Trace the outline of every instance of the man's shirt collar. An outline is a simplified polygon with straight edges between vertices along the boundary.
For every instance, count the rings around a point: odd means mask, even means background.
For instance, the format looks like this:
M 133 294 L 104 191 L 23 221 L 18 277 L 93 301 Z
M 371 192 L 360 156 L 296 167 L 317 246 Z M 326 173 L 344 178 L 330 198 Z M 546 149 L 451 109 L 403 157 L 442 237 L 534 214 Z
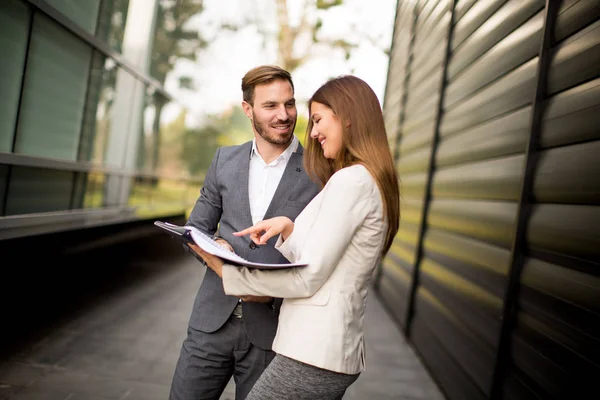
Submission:
M 277 162 L 280 160 L 284 160 L 287 162 L 293 153 L 298 149 L 299 141 L 295 135 L 293 135 L 293 139 L 286 149 L 282 153 L 279 157 L 272 162 Z M 250 155 L 250 159 L 251 159 L 257 156 L 262 160 L 262 158 L 259 153 L 257 148 L 256 141 L 256 137 L 252 141 L 252 149 Z

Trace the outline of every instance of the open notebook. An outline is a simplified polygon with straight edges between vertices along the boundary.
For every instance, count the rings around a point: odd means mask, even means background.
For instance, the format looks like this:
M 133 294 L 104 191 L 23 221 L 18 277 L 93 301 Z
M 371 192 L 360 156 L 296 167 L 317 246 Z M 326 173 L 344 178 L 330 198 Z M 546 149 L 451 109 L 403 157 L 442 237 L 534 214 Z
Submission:
M 259 269 L 277 269 L 299 267 L 307 266 L 307 264 L 297 263 L 287 263 L 283 264 L 263 263 L 252 262 L 245 259 L 232 252 L 225 249 L 211 238 L 193 226 L 182 226 L 160 221 L 155 221 L 154 224 L 168 233 L 172 236 L 186 243 L 192 243 L 197 245 L 207 252 L 223 259 L 228 264 Z

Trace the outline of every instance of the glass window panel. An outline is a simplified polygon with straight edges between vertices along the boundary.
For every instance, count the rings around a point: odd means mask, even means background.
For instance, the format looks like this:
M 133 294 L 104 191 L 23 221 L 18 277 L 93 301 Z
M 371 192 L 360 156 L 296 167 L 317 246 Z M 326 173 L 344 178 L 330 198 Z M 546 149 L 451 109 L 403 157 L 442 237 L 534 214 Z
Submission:
M 111 63 L 105 68 L 107 59 L 98 52 L 94 52 L 90 72 L 89 81 L 85 105 L 80 145 L 79 150 L 78 160 L 85 161 L 90 161 L 96 163 L 102 163 L 107 138 L 106 131 L 108 130 L 109 122 L 108 118 L 114 94 L 114 84 L 116 73 L 116 64 L 110 59 Z M 105 86 L 105 81 L 112 82 L 112 85 Z
M 95 33 L 100 0 L 45 0 L 45 1 L 85 30 L 91 34 Z
M 156 112 L 155 101 L 158 94 L 150 87 L 146 85 L 146 91 L 144 97 L 144 103 L 141 118 L 141 123 L 139 126 L 139 138 L 137 143 L 138 147 L 136 167 L 138 171 L 142 171 L 146 173 L 152 173 L 156 155 L 154 151 L 156 141 L 159 140 L 160 131 L 158 128 L 154 131 L 156 119 L 161 117 Z
M 202 126 L 196 127 L 189 127 L 185 129 L 181 142 L 181 158 L 184 170 L 187 175 L 199 179 L 203 179 L 211 163 L 216 150 L 222 142 L 219 141 L 225 136 L 232 134 L 236 134 L 241 131 L 237 130 L 235 125 L 221 119 L 210 121 Z M 234 113 L 241 108 L 234 108 Z M 238 122 L 237 126 L 241 126 Z
M 35 14 L 20 115 L 15 147 L 15 152 L 38 156 L 76 161 L 87 84 L 92 50 L 87 45 L 44 16 Z
M 172 176 L 186 174 L 186 165 L 183 158 L 184 154 L 184 149 L 187 139 L 186 134 L 189 130 L 187 111 L 176 102 L 168 102 L 161 96 L 155 96 L 154 102 L 155 106 L 155 114 L 152 129 L 155 139 L 153 143 L 155 156 L 154 164 L 155 166 L 154 171 Z M 216 150 L 215 147 L 210 150 Z
M 155 173 L 173 176 L 203 176 L 206 171 L 219 144 L 218 139 L 219 135 L 223 133 L 219 128 L 217 122 L 207 124 L 202 127 L 190 127 L 187 115 L 187 111 L 176 102 L 167 100 L 160 92 L 153 91 L 149 88 L 146 93 L 144 101 L 143 122 L 143 131 L 138 142 L 138 149 L 137 169 L 146 173 Z M 248 123 L 240 108 L 240 112 L 244 116 L 243 122 Z
M 229 124 L 221 124 L 222 121 L 211 121 L 203 126 L 190 126 L 187 115 L 187 111 L 174 101 L 166 103 L 163 97 L 156 92 L 152 98 L 150 117 L 145 119 L 146 128 L 144 138 L 151 148 L 147 153 L 151 157 L 150 172 L 172 177 L 192 177 L 203 178 L 211 162 L 219 143 L 218 139 L 225 131 L 229 133 L 236 130 L 233 122 Z M 152 204 L 156 212 L 179 209 L 184 210 L 193 205 L 199 193 L 198 189 L 189 195 L 184 182 L 162 179 L 153 187 Z M 226 121 L 236 121 L 240 116 L 231 113 Z M 241 121 L 246 127 L 247 119 L 240 108 Z
M 125 156 L 123 150 L 126 145 L 130 129 L 131 114 L 133 113 L 133 102 L 134 88 L 137 83 L 134 77 L 125 70 L 119 69 L 113 59 L 95 53 L 93 58 L 90 76 L 78 159 L 84 161 L 89 161 L 98 164 L 108 164 L 109 141 L 118 141 L 120 145 L 112 144 L 112 151 L 119 150 L 119 154 L 111 154 L 112 165 L 121 165 Z M 119 97 L 125 97 L 116 111 L 115 103 L 118 92 L 120 92 Z
M 87 183 L 85 189 L 85 194 L 83 208 L 99 208 L 105 206 L 104 201 L 104 190 L 105 174 L 101 173 L 91 173 L 87 175 Z
M 131 189 L 129 193 L 128 205 L 132 207 L 136 207 L 136 215 L 141 217 L 144 212 L 147 217 L 147 207 L 150 201 L 150 197 L 152 192 L 152 188 L 156 181 L 152 178 L 139 176 L 134 178 L 131 178 L 132 182 Z
M 125 27 L 127 19 L 129 3 L 129 0 L 105 0 L 102 2 L 96 35 L 99 39 L 105 42 L 114 50 L 121 53 L 122 49 Z
M 87 172 L 75 172 L 75 186 L 73 190 L 73 201 L 70 208 L 77 209 L 83 208 L 83 204 L 88 175 Z
M 0 216 L 2 216 L 3 215 L 5 196 L 7 188 L 7 181 L 8 169 L 9 167 L 5 165 L 0 165 Z
M 134 78 L 123 69 L 117 69 L 115 92 L 108 121 L 110 123 L 106 148 L 104 155 L 105 165 L 128 170 L 135 170 L 136 154 L 141 130 L 141 120 L 144 98 L 144 84 Z M 132 180 L 113 175 L 105 178 L 105 205 L 123 205 L 127 204 L 131 188 Z
M 0 93 L 2 93 L 2 101 L 0 101 L 0 152 L 11 152 L 17 114 L 22 78 L 24 67 L 30 17 L 30 10 L 25 4 L 17 0 L 0 1 L 0 59 Z
M 6 204 L 6 215 L 14 215 L 68 210 L 70 207 L 70 202 L 73 184 L 73 172 L 25 167 L 17 167 L 13 166 L 10 180 L 8 186 L 8 194 Z
M 81 173 L 77 174 L 73 207 L 74 209 L 91 208 L 100 208 L 105 206 L 104 201 L 104 186 L 105 174 L 98 172 L 92 172 L 88 173 Z
M 102 205 L 105 207 L 126 206 L 128 201 L 129 192 L 132 179 L 121 175 L 113 174 L 107 174 L 103 176 L 102 180 L 96 180 L 93 184 L 102 183 Z M 94 193 L 98 192 L 101 188 L 93 187 Z
M 147 218 L 169 215 L 180 214 L 185 214 L 193 204 L 186 201 L 186 183 L 179 180 L 138 177 L 134 189 L 132 196 L 130 196 L 129 205 L 136 207 L 136 215 L 140 217 Z
M 80 172 L 75 172 L 75 183 L 74 187 L 73 196 L 72 209 L 79 209 L 83 208 L 86 186 L 87 188 L 87 181 L 88 173 Z

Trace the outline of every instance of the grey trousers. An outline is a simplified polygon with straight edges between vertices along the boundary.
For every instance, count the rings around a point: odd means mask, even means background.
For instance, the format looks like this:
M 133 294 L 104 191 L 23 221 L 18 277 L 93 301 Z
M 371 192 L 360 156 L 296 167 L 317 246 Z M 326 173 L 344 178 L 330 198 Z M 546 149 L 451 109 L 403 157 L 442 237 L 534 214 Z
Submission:
M 218 400 L 232 376 L 236 384 L 236 400 L 244 400 L 258 378 L 274 357 L 275 353 L 258 348 L 249 341 L 242 319 L 232 317 L 217 331 L 213 333 L 205 333 L 188 327 L 188 335 L 183 343 L 172 381 L 169 400 Z
M 358 379 L 360 374 L 349 375 L 318 368 L 286 357 L 278 354 L 263 373 L 248 395 L 247 400 L 341 400 L 347 388 Z

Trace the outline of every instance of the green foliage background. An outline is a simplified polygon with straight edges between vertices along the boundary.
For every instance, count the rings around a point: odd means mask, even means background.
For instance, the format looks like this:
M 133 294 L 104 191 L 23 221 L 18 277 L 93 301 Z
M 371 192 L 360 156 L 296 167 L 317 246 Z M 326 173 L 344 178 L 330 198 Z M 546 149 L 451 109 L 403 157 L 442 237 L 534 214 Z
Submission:
M 162 150 L 161 159 L 166 160 L 180 161 L 183 165 L 164 166 L 168 169 L 185 168 L 190 177 L 203 177 L 207 170 L 218 147 L 242 144 L 253 139 L 252 129 L 249 121 L 240 106 L 234 106 L 220 115 L 210 115 L 202 127 L 194 128 L 185 127 L 185 111 L 173 122 L 162 129 L 165 145 Z M 301 144 L 305 145 L 305 134 L 308 121 L 306 116 L 298 115 L 295 133 Z

